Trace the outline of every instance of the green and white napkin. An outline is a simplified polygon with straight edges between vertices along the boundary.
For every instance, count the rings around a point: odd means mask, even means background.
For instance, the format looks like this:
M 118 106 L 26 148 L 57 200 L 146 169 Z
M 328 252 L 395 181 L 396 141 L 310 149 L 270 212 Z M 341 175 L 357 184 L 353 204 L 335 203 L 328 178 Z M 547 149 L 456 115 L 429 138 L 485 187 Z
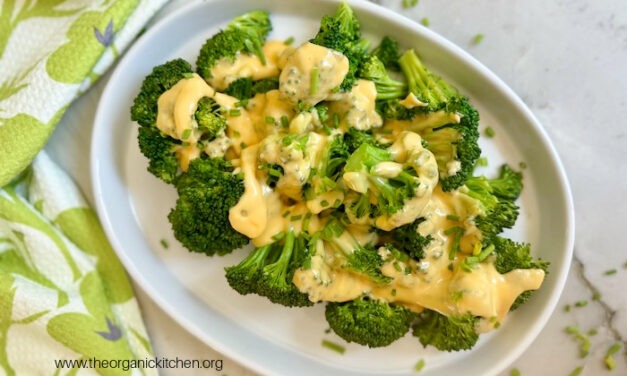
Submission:
M 73 375 L 77 374 L 128 375 L 148 375 L 157 373 L 154 369 L 133 368 L 133 360 L 143 360 L 152 357 L 150 345 L 132 289 L 124 270 L 111 248 L 93 211 L 87 206 L 73 181 L 41 151 L 56 125 L 71 102 L 94 83 L 136 37 L 166 0 L 0 0 L 0 375 Z M 61 360 L 85 360 L 85 370 L 76 364 L 71 368 L 58 369 Z M 119 361 L 115 367 L 102 361 Z

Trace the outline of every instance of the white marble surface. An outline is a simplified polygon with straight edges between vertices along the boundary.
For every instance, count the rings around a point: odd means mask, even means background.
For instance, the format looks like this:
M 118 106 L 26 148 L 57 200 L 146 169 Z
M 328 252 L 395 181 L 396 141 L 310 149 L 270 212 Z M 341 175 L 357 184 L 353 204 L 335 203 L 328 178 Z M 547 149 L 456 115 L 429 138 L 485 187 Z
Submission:
M 544 125 L 562 158 L 573 190 L 577 225 L 574 260 L 564 293 L 551 320 L 530 348 L 502 374 L 507 376 L 514 367 L 523 375 L 569 375 L 577 366 L 584 366 L 582 375 L 627 375 L 627 250 L 622 242 L 627 221 L 627 204 L 623 196 L 627 189 L 627 76 L 627 2 L 623 0 L 518 0 L 421 0 L 413 9 L 402 9 L 401 0 L 382 0 L 377 2 L 417 21 L 427 17 L 431 28 L 465 49 L 499 76 L 518 93 Z M 77 181 L 91 200 L 92 196 L 88 160 L 89 146 L 94 109 L 107 76 L 101 82 L 73 105 L 53 135 L 46 149 Z M 225 359 L 222 371 L 205 371 L 163 370 L 162 375 L 255 375 L 197 340 L 166 315 L 137 287 L 137 293 L 157 355 L 193 359 Z M 596 329 L 598 333 L 591 337 L 590 355 L 579 358 L 577 343 L 563 330 L 570 325 L 576 325 L 584 331 Z M 615 342 L 622 342 L 622 350 L 614 356 L 618 366 L 611 372 L 605 368 L 603 359 L 608 348 Z M 179 0 L 168 5 L 160 14 L 165 14 L 185 2 Z M 479 32 L 485 36 L 480 44 L 471 41 Z M 577 301 L 589 302 L 585 307 L 574 307 Z M 614 275 L 604 274 L 610 269 L 617 269 Z M 566 305 L 572 305 L 570 312 L 563 310 Z

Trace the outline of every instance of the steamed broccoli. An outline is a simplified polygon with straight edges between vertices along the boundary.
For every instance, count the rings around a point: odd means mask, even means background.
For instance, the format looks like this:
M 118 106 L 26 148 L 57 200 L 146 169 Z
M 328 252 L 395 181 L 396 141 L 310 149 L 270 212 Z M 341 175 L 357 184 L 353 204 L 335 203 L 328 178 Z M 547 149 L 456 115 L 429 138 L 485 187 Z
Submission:
M 478 318 L 469 313 L 462 315 L 448 317 L 432 310 L 425 310 L 418 315 L 416 320 L 412 325 L 413 335 L 416 336 L 424 347 L 431 345 L 442 351 L 452 351 L 469 350 L 474 346 L 478 339 L 478 334 L 475 328 L 478 322 Z
M 367 41 L 361 38 L 360 24 L 353 11 L 347 3 L 341 2 L 333 16 L 326 15 L 322 17 L 319 30 L 315 37 L 309 42 L 338 51 L 345 55 L 349 61 L 349 70 L 340 87 L 341 91 L 350 91 L 357 78 L 357 74 L 361 65 L 367 54 Z
M 168 183 L 173 183 L 176 177 L 180 172 L 178 159 L 174 153 L 184 145 L 184 141 L 166 134 L 157 128 L 158 100 L 161 95 L 182 80 L 191 78 L 193 72 L 191 66 L 188 62 L 182 59 L 175 59 L 153 68 L 152 72 L 144 79 L 139 92 L 135 99 L 131 108 L 131 119 L 135 121 L 140 125 L 138 137 L 139 148 L 149 161 L 148 171 Z M 198 142 L 212 141 L 226 126 L 226 119 L 220 114 L 220 109 L 213 99 L 204 96 L 199 102 L 194 116 L 199 129 L 189 129 L 198 133 Z M 197 124 L 192 124 L 192 128 Z
M 414 314 L 406 308 L 389 304 L 387 302 L 375 300 L 367 297 L 361 297 L 354 300 L 340 303 L 336 302 L 327 303 L 325 313 L 326 319 L 333 331 L 348 342 L 353 342 L 370 347 L 382 347 L 390 344 L 403 336 L 407 333 Z
M 407 85 L 390 77 L 384 65 L 377 56 L 371 55 L 362 62 L 358 75 L 361 78 L 372 81 L 375 83 L 377 93 L 376 98 L 378 100 L 394 99 L 404 97 L 407 93 Z
M 399 63 L 408 85 L 409 92 L 425 104 L 409 108 L 401 104 L 398 99 L 382 100 L 377 102 L 377 109 L 385 119 L 409 120 L 406 129 L 420 134 L 429 150 L 435 155 L 437 161 L 441 184 L 444 191 L 449 191 L 460 187 L 472 173 L 477 159 L 481 153 L 478 143 L 479 133 L 478 128 L 479 114 L 463 96 L 451 85 L 428 70 L 413 50 L 408 50 L 399 58 Z
M 334 190 L 338 187 L 337 180 L 341 173 L 343 167 L 349 155 L 347 147 L 341 135 L 335 135 L 324 149 L 318 165 L 313 171 L 313 173 L 310 177 L 305 189 L 305 198 L 310 200 L 326 192 Z
M 235 18 L 222 30 L 207 40 L 200 50 L 196 63 L 197 71 L 204 79 L 208 81 L 213 77 L 212 70 L 215 65 L 222 59 L 227 59 L 233 62 L 239 53 L 255 54 L 265 65 L 265 58 L 262 49 L 265 40 L 272 27 L 268 12 L 257 10 L 242 15 Z
M 384 162 L 394 162 L 390 152 L 367 143 L 363 143 L 348 159 L 344 168 L 344 180 L 349 182 L 349 188 L 363 195 L 371 197 L 370 201 L 376 204 L 376 211 L 371 217 L 395 213 L 402 209 L 406 200 L 415 196 L 415 192 L 418 186 L 418 181 L 412 168 L 403 168 L 399 173 L 392 177 L 384 177 L 377 173 L 377 165 Z
M 198 103 L 197 109 L 195 113 L 195 118 L 198 124 L 198 127 L 202 134 L 200 141 L 210 141 L 214 139 L 226 129 L 227 123 L 226 118 L 221 115 L 221 107 L 216 103 L 214 99 L 206 97 L 202 97 Z
M 230 286 L 241 294 L 254 293 L 268 298 L 271 302 L 290 307 L 299 307 L 313 305 L 307 294 L 301 293 L 292 281 L 294 271 L 308 259 L 309 255 L 306 233 L 296 235 L 291 229 L 289 231 L 276 235 L 272 243 L 256 248 L 240 263 L 226 268 L 226 277 Z
M 386 146 L 375 139 L 373 134 L 367 131 L 362 131 L 352 127 L 351 126 L 344 135 L 344 142 L 348 150 L 351 154 L 356 150 L 364 143 L 369 144 L 378 148 L 382 148 Z
M 475 223 L 482 234 L 484 246 L 490 243 L 490 239 L 502 232 L 506 228 L 511 228 L 515 223 L 519 213 L 519 209 L 515 202 L 519 195 L 522 189 L 522 175 L 518 172 L 516 172 L 506 165 L 502 165 L 498 178 L 493 179 L 489 179 L 483 176 L 475 176 L 471 177 L 466 181 L 464 193 L 478 201 L 479 205 L 483 214 L 475 218 Z
M 174 152 L 181 145 L 181 141 L 163 134 L 156 126 L 158 107 L 158 97 L 192 72 L 191 64 L 182 59 L 177 59 L 155 67 L 149 75 L 144 79 L 139 92 L 135 98 L 131 110 L 131 120 L 135 121 L 140 125 L 138 137 L 138 141 L 141 152 L 149 159 L 148 171 L 168 183 L 172 183 L 179 171 L 179 164 Z
M 392 279 L 382 274 L 381 269 L 384 260 L 374 247 L 367 245 L 361 245 L 357 240 L 342 224 L 338 219 L 332 218 L 325 226 L 321 233 L 321 237 L 331 249 L 335 250 L 343 259 L 341 266 L 354 272 L 363 274 L 378 283 L 387 283 Z
M 279 85 L 278 78 L 275 77 L 254 81 L 249 77 L 241 77 L 231 83 L 225 91 L 226 94 L 241 100 L 252 98 L 257 94 L 269 92 L 267 91 L 278 89 Z
M 190 251 L 204 253 L 208 255 L 221 255 L 226 254 L 248 243 L 249 239 L 232 228 L 229 219 L 229 211 L 239 200 L 244 191 L 242 176 L 233 174 L 233 168 L 230 163 L 221 158 L 198 158 L 191 162 L 188 171 L 180 175 L 175 182 L 179 196 L 174 207 L 168 215 L 176 238 Z
M 549 263 L 543 260 L 533 258 L 530 252 L 530 248 L 529 244 L 515 242 L 509 239 L 498 236 L 492 239 L 492 243 L 495 247 L 494 254 L 496 255 L 495 268 L 499 273 L 504 274 L 515 269 L 541 269 L 547 274 Z M 534 291 L 525 291 L 516 298 L 510 310 L 514 310 L 527 301 Z
M 376 56 L 383 64 L 385 68 L 396 72 L 400 72 L 400 66 L 398 62 L 401 55 L 399 46 L 396 40 L 388 36 L 384 36 L 381 41 L 379 45 L 372 51 L 372 55 Z
M 424 249 L 433 239 L 432 235 L 423 236 L 418 231 L 418 227 L 425 219 L 420 217 L 413 222 L 396 228 L 388 232 L 380 231 L 380 236 L 384 238 L 386 244 L 394 248 L 407 254 L 411 258 L 415 260 L 421 260 L 424 256 Z

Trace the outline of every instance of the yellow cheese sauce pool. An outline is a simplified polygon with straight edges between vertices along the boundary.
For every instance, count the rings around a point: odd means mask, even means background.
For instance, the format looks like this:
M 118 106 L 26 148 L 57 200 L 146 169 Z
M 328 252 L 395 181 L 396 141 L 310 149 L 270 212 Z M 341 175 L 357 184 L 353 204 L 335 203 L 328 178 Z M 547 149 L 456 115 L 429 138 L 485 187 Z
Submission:
M 417 230 L 424 236 L 431 235 L 434 240 L 424 249 L 424 259 L 401 261 L 392 259 L 389 251 L 382 247 L 378 251 L 385 261 L 381 271 L 391 279 L 389 283 L 381 284 L 343 268 L 335 255 L 325 249 L 323 241 L 318 241 L 309 269 L 296 269 L 293 281 L 299 290 L 308 294 L 312 301 L 347 301 L 365 295 L 402 305 L 417 312 L 427 308 L 449 316 L 469 312 L 484 319 L 503 320 L 517 296 L 522 292 L 539 288 L 545 273 L 540 269 L 514 270 L 503 275 L 497 272 L 490 258 L 469 272 L 450 265 L 462 262 L 481 241 L 481 235 L 471 220 L 463 223 L 464 232 L 460 242 L 460 251 L 452 261 L 449 256 L 453 235 L 444 233 L 452 214 L 464 219 L 482 214 L 457 192 L 443 192 L 438 185 L 438 178 L 453 173 L 458 166 L 448 166 L 446 171 L 440 171 L 432 153 L 423 146 L 419 133 L 440 125 L 460 122 L 459 115 L 442 112 L 416 117 L 410 121 L 383 121 L 375 109 L 376 88 L 372 81 L 359 80 L 350 92 L 341 93 L 337 90 L 349 68 L 348 59 L 338 52 L 307 42 L 295 48 L 278 41 L 269 41 L 263 48 L 266 64 L 255 55 L 240 54 L 234 61 L 220 61 L 213 69 L 209 84 L 196 74 L 182 80 L 159 98 L 157 126 L 164 134 L 185 142 L 176 152 L 182 171 L 186 170 L 189 162 L 205 153 L 212 157 L 226 156 L 243 176 L 245 190 L 240 200 L 230 211 L 229 220 L 234 229 L 250 238 L 255 246 L 269 244 L 278 233 L 290 230 L 312 234 L 322 229 L 327 219 L 323 214 L 327 210 L 367 192 L 367 181 L 358 173 L 345 173 L 341 182 L 343 189 L 330 189 L 304 199 L 304 187 L 311 174 L 319 167 L 325 151 L 334 137 L 352 128 L 360 130 L 383 128 L 383 138 L 392 143 L 387 149 L 394 160 L 376 165 L 375 174 L 387 178 L 397 176 L 405 163 L 415 168 L 419 189 L 401 211 L 393 214 L 359 221 L 360 225 L 351 225 L 347 231 L 363 245 L 378 241 L 373 226 L 388 231 L 421 217 L 425 218 Z M 201 148 L 198 144 L 198 126 L 193 115 L 202 96 L 212 98 L 223 108 L 227 124 L 226 133 Z M 256 95 L 244 105 L 237 99 L 219 92 L 239 77 L 250 77 L 255 80 L 278 76 L 279 89 Z M 338 116 L 337 129 L 330 132 L 322 126 L 322 121 L 316 111 L 298 111 L 298 102 L 314 105 L 326 100 L 329 114 Z M 267 173 L 259 167 L 263 164 L 279 164 L 284 171 L 274 187 L 269 186 Z M 411 94 L 400 103 L 408 108 L 426 105 Z M 285 141 L 287 134 L 296 135 L 289 142 Z

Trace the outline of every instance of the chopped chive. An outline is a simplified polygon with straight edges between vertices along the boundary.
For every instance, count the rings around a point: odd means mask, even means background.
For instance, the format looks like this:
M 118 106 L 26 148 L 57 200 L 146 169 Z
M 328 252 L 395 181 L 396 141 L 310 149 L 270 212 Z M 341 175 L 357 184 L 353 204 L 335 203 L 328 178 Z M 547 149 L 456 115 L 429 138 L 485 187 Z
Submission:
M 575 307 L 583 307 L 587 306 L 588 302 L 589 301 L 584 300 L 580 300 L 575 303 Z
M 337 199 L 334 202 L 333 207 L 339 207 L 341 203 L 341 200 Z
M 391 292 L 391 296 L 394 296 L 392 297 L 396 296 L 396 289 L 392 289 Z
M 328 207 L 329 206 L 329 202 L 326 200 L 322 200 L 321 202 L 320 200 L 320 205 L 324 207 Z
M 566 304 L 564 307 L 564 311 L 566 312 L 570 312 L 571 310 L 571 306 L 570 304 Z
M 403 0 L 402 3 L 403 8 L 407 9 L 415 7 L 418 4 L 419 0 Z
M 476 160 L 476 166 L 479 167 L 484 167 L 488 166 L 488 161 L 487 157 L 481 157 Z
M 161 246 L 165 249 L 168 249 L 169 248 L 169 244 L 167 240 L 165 239 L 161 239 L 160 242 Z
M 284 39 L 284 44 L 287 45 L 291 45 L 295 40 L 296 39 L 292 36 L 290 36 L 290 37 L 285 40 Z
M 411 266 L 407 265 L 406 266 L 404 272 L 407 275 L 411 274 L 412 270 Z
M 290 215 L 290 211 L 287 211 L 283 213 L 282 216 L 284 218 L 285 218 Z
M 570 376 L 579 376 L 583 370 L 583 366 L 579 366 L 573 370 L 569 375 Z
M 280 119 L 281 125 L 286 128 L 289 126 L 289 121 L 286 115 L 282 115 Z
M 608 370 L 612 370 L 616 367 L 616 363 L 614 359 L 611 355 L 606 355 L 604 358 L 604 362 Z
M 520 371 L 516 368 L 512 368 L 510 372 L 510 376 L 521 376 L 521 375 Z
M 621 348 L 621 344 L 619 343 L 615 343 L 608 349 L 607 354 L 608 355 L 612 355 L 618 352 Z
M 311 72 L 310 81 L 310 87 L 309 94 L 313 95 L 317 93 L 318 89 L 319 81 L 319 70 L 318 68 L 314 68 Z
M 190 143 L 188 142 L 183 142 L 182 141 L 181 146 L 186 147 L 190 145 Z
M 595 291 L 592 296 L 592 300 L 595 301 L 599 301 L 601 297 L 601 294 L 597 291 Z
M 265 117 L 265 123 L 269 124 L 273 124 L 275 123 L 275 119 L 272 117 L 269 116 Z
M 527 168 L 527 164 L 524 162 L 519 162 L 519 168 L 521 169 L 525 169 Z
M 598 334 L 598 330 L 594 328 L 590 329 L 587 333 L 587 335 L 592 336 L 594 336 Z
M 617 273 L 617 269 L 611 269 L 606 271 L 605 270 L 604 275 L 608 276 L 613 275 Z
M 493 138 L 495 136 L 495 132 L 493 128 L 489 126 L 485 128 L 485 135 L 489 138 Z
M 189 72 L 185 72 L 184 74 L 183 72 L 183 77 L 187 79 L 190 79 L 194 77 L 194 73 Z
M 446 216 L 446 219 L 453 221 L 460 221 L 460 217 L 458 216 L 449 214 L 449 215 Z
M 426 27 L 429 27 L 430 25 L 430 19 L 427 17 L 423 17 L 421 20 L 421 24 Z
M 190 137 L 192 132 L 192 130 L 190 129 L 185 129 L 183 133 L 182 134 L 181 139 L 186 139 Z
M 394 261 L 393 264 L 394 269 L 398 272 L 401 272 L 402 270 L 401 266 L 400 265 L 397 261 Z
M 451 296 L 451 300 L 454 302 L 457 302 L 463 299 L 464 292 L 463 290 L 460 290 L 452 292 Z
M 236 117 L 241 115 L 241 110 L 237 109 L 232 109 L 229 111 L 229 115 L 232 117 Z
M 244 149 L 248 146 L 247 145 L 245 142 L 241 142 L 240 144 L 240 148 L 243 149 Z
M 472 40 L 472 43 L 476 45 L 481 43 L 483 41 L 484 37 L 485 36 L 481 33 L 479 33 L 475 35 Z
M 326 340 L 322 340 L 322 346 L 329 349 L 334 351 L 340 354 L 344 354 L 346 349 L 342 346 L 333 342 Z
M 290 219 L 290 221 L 297 221 L 301 219 L 302 219 L 302 215 L 294 215 L 296 216 L 291 216 Z
M 424 359 L 420 359 L 416 364 L 414 368 L 414 369 L 416 372 L 420 372 L 424 367 L 426 363 L 425 363 Z

